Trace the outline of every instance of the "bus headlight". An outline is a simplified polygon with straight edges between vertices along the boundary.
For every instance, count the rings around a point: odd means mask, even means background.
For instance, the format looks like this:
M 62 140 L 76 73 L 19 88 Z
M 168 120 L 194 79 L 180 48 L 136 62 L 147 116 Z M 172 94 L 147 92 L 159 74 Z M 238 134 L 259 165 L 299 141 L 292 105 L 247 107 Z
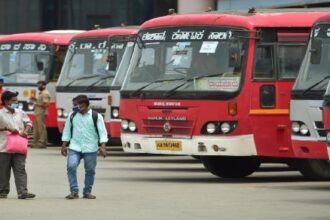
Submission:
M 300 133 L 303 135 L 307 135 L 309 132 L 309 130 L 307 126 L 308 125 L 302 124 L 300 126 Z
M 136 132 L 136 126 L 135 122 L 131 121 L 130 121 L 128 125 L 130 131 L 134 132 L 135 130 Z
M 292 128 L 292 132 L 294 133 L 298 133 L 300 130 L 300 124 L 297 122 L 292 122 L 291 126 Z
M 115 118 L 119 118 L 119 109 L 117 108 L 112 108 L 112 117 Z
M 63 113 L 63 109 L 57 109 L 57 115 L 58 117 L 62 117 Z
M 33 103 L 28 103 L 28 110 L 30 111 L 34 110 L 34 106 L 35 107 Z
M 207 133 L 211 134 L 215 133 L 216 129 L 216 125 L 213 123 L 208 123 L 206 127 L 206 129 Z
M 128 126 L 129 122 L 126 120 L 122 120 L 121 122 L 121 126 L 123 130 L 127 130 L 129 125 Z
M 228 133 L 231 129 L 231 127 L 229 123 L 225 122 L 221 124 L 221 131 L 224 133 Z
M 64 109 L 62 115 L 65 119 L 66 118 L 68 117 L 68 114 Z

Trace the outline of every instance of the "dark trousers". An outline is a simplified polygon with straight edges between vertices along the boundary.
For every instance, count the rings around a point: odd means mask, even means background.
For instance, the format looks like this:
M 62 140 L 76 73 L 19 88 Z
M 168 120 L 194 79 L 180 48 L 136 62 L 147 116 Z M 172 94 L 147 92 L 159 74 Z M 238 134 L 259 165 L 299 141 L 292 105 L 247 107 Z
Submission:
M 15 180 L 16 189 L 18 194 L 25 193 L 27 192 L 27 174 L 25 169 L 26 155 L 18 154 L 0 153 L 0 194 L 8 194 L 10 190 L 10 183 L 11 169 L 13 169 Z

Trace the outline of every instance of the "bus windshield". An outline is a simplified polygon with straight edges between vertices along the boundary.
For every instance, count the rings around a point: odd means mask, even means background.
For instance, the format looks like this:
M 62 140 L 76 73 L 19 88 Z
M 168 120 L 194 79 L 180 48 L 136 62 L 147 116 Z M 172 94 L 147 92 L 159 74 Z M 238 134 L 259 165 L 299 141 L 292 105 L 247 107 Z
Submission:
M 108 40 L 107 38 L 97 39 L 92 39 L 76 40 L 71 43 L 68 50 L 58 84 L 58 86 L 62 86 L 85 87 L 110 87 L 115 76 L 116 71 L 109 71 L 108 64 L 108 50 L 109 52 Z M 119 64 L 123 54 L 125 47 L 125 43 L 120 44 L 116 44 L 116 53 L 118 64 Z
M 306 54 L 299 72 L 299 74 L 293 89 L 296 90 L 325 90 L 329 81 L 330 73 L 330 24 L 319 24 L 313 28 L 312 37 L 309 43 Z M 319 41 L 321 46 L 320 50 L 316 51 L 313 47 L 313 41 Z M 313 56 L 316 56 L 312 53 L 320 53 L 319 55 L 320 59 L 317 62 L 313 61 Z
M 142 91 L 166 91 L 179 93 L 184 92 L 236 92 L 239 88 L 244 66 L 249 33 L 245 30 L 213 27 L 174 27 L 165 29 L 154 29 L 140 32 L 130 63 L 126 79 L 123 85 L 123 90 L 132 91 L 137 90 Z
M 121 87 L 126 75 L 128 67 L 130 62 L 134 47 L 134 42 L 128 42 L 124 52 L 123 55 L 122 59 L 118 67 L 116 76 L 114 79 L 112 86 L 115 87 Z
M 50 49 L 50 45 L 35 43 L 20 43 L 0 43 L 0 76 L 6 84 L 10 83 L 21 84 L 34 84 L 40 80 L 47 80 L 50 72 L 51 66 L 50 57 L 51 59 Z

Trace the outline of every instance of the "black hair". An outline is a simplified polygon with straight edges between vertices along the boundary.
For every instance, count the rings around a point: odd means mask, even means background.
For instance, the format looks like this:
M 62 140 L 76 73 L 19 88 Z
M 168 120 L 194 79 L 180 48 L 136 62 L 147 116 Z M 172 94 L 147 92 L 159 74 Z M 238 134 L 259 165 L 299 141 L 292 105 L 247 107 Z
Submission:
M 39 81 L 35 84 L 40 84 L 44 86 L 48 85 L 47 84 L 47 82 L 45 81 L 39 80 L 41 81 Z
M 17 97 L 19 93 L 17 92 L 6 91 L 2 94 L 1 99 L 1 101 L 4 106 L 6 100 L 7 101 L 8 101 L 14 97 Z
M 4 79 L 2 78 L 0 78 L 0 83 L 4 83 Z
M 72 103 L 73 102 L 77 101 L 77 97 L 75 97 L 72 99 Z
M 76 100 L 78 104 L 86 104 L 88 107 L 90 103 L 89 104 L 89 100 L 87 96 L 85 95 L 79 95 L 75 97 L 75 102 Z

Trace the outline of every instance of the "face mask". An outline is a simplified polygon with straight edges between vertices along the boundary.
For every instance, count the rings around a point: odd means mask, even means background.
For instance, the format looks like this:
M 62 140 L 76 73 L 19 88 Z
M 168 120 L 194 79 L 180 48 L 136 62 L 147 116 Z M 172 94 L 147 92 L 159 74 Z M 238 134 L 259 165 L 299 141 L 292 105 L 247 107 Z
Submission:
M 73 112 L 80 112 L 80 110 L 79 106 L 74 106 L 72 109 Z
M 17 109 L 19 105 L 17 104 L 19 103 L 13 103 L 8 106 L 12 109 Z

